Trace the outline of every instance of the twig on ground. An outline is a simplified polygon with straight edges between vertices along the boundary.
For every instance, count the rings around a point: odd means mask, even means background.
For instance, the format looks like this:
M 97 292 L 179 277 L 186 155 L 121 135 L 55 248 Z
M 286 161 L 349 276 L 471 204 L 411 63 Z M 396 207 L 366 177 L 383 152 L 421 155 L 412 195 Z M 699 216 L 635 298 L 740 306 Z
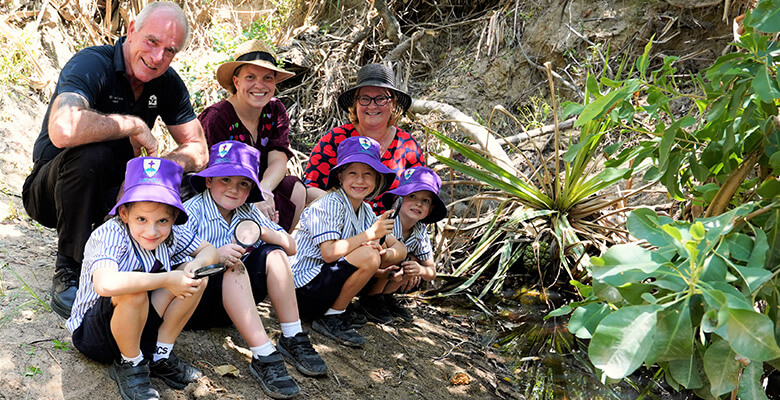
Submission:
M 432 361 L 439 361 L 448 357 L 454 350 L 458 348 L 462 345 L 468 342 L 468 339 L 462 339 L 459 343 L 453 346 L 443 355 L 439 357 L 433 358 Z

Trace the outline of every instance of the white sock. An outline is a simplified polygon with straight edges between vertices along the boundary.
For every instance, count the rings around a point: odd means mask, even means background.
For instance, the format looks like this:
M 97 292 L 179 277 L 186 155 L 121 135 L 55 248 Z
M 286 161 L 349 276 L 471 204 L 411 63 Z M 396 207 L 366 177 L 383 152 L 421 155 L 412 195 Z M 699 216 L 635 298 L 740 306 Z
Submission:
M 170 355 L 172 351 L 174 344 L 163 343 L 158 341 L 156 345 L 156 350 L 153 356 L 153 360 L 154 362 L 158 361 L 162 359 L 167 359 Z
M 329 308 L 324 315 L 326 316 L 331 315 L 336 315 L 341 314 L 345 312 L 345 310 L 336 310 L 332 308 Z
M 270 355 L 277 350 L 274 345 L 269 341 L 259 346 L 249 347 L 252 352 L 254 358 L 262 356 L 263 357 Z
M 144 354 L 139 352 L 139 355 L 133 358 L 130 358 L 120 353 L 122 360 L 126 362 L 131 363 L 131 365 L 136 366 L 144 359 L 143 355 Z
M 298 321 L 287 323 L 280 323 L 281 327 L 282 333 L 284 337 L 293 337 L 299 333 L 302 332 L 302 328 L 301 321 L 297 320 Z

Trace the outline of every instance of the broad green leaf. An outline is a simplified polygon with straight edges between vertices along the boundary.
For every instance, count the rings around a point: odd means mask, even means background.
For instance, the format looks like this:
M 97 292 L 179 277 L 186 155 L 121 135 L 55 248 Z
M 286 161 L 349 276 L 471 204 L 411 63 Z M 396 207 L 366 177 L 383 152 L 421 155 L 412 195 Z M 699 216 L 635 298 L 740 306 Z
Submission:
M 657 306 L 630 306 L 619 309 L 603 319 L 594 333 L 588 348 L 588 353 L 593 365 L 603 371 L 606 376 L 615 379 L 621 379 L 635 371 L 644 361 L 649 351 L 655 335 L 656 316 Z
M 569 305 L 565 305 L 561 307 L 551 311 L 545 317 L 545 319 L 552 317 L 556 317 L 566 315 L 572 312 L 572 307 Z
M 675 241 L 671 236 L 660 228 L 662 224 L 658 216 L 653 210 L 645 208 L 639 208 L 631 212 L 627 220 L 626 225 L 630 233 L 635 237 L 646 240 L 651 244 L 658 247 L 663 247 L 671 244 Z
M 736 265 L 732 267 L 747 284 L 747 293 L 752 293 L 769 280 L 772 276 L 771 272 L 763 268 L 753 268 L 737 266 Z
M 773 271 L 780 265 L 780 207 L 775 206 L 768 214 L 769 214 L 767 221 L 764 228 L 767 236 L 767 241 L 769 248 L 765 265 L 766 268 Z
M 753 248 L 753 239 L 747 235 L 738 232 L 734 232 L 726 236 L 726 237 L 722 245 L 718 248 L 720 253 L 720 248 L 725 246 L 726 254 L 740 261 L 749 261 Z
M 762 32 L 768 33 L 772 33 L 780 31 L 780 3 L 776 0 L 770 1 L 760 1 L 755 9 L 750 13 L 746 23 Z
M 690 227 L 689 231 L 693 239 L 697 241 L 701 241 L 704 237 L 706 232 L 702 223 L 698 221 L 694 223 Z
M 767 316 L 751 310 L 733 309 L 728 310 L 730 318 L 726 326 L 730 346 L 736 352 L 752 360 L 765 361 L 780 358 L 780 350 L 774 336 L 774 327 L 773 323 Z
M 607 283 L 614 286 L 620 286 L 627 283 L 637 282 L 650 277 L 653 272 L 662 265 L 654 259 L 652 252 L 632 244 L 622 244 L 611 247 L 600 257 L 596 257 L 592 259 L 592 269 L 591 274 L 593 278 Z
M 623 300 L 622 297 L 617 289 L 603 282 L 596 280 L 592 281 L 593 294 L 599 299 L 609 303 L 615 304 L 620 302 Z
M 769 76 L 769 70 L 766 68 L 759 68 L 752 83 L 752 87 L 754 91 L 759 97 L 762 102 L 772 103 L 774 99 L 780 97 L 780 90 L 778 90 L 776 81 Z
M 693 341 L 694 335 L 690 316 L 689 299 L 686 300 L 664 310 L 658 312 L 658 316 L 657 331 L 648 359 L 649 364 L 660 361 L 680 360 L 689 359 L 693 351 Z
M 688 389 L 696 389 L 703 386 L 702 374 L 704 370 L 702 359 L 696 352 L 691 352 L 686 359 L 674 360 L 668 362 L 670 372 L 673 378 L 683 386 Z
M 704 281 L 720 281 L 724 280 L 726 275 L 727 269 L 727 265 L 723 258 L 715 254 L 710 254 L 704 261 L 704 268 L 701 275 L 701 279 Z
M 593 292 L 593 287 L 575 280 L 571 280 L 568 282 L 578 290 L 580 295 L 584 298 L 586 298 L 590 297 Z
M 713 396 L 717 397 L 723 394 L 730 392 L 738 386 L 739 372 L 739 363 L 735 359 L 736 353 L 733 352 L 726 341 L 722 340 L 716 340 L 706 351 L 703 358 L 704 370 L 711 386 L 710 390 Z
M 596 329 L 598 325 L 606 316 L 610 314 L 610 309 L 608 305 L 603 303 L 592 303 L 585 306 L 579 307 L 575 309 L 568 323 L 568 330 L 577 337 L 583 339 L 590 339 L 593 333 Z
M 754 235 L 753 250 L 746 267 L 751 268 L 763 269 L 770 249 L 765 231 L 762 229 L 757 229 L 751 225 Z
M 769 177 L 765 180 L 764 180 L 756 191 L 762 198 L 767 199 L 772 199 L 780 195 L 780 180 L 774 177 Z M 780 152 L 776 153 L 780 158 Z M 780 166 L 778 166 L 776 170 L 780 170 Z
M 768 400 L 768 398 L 762 384 L 762 380 L 763 370 L 762 363 L 758 362 L 751 362 L 748 366 L 743 369 L 740 380 L 739 387 L 737 392 L 739 399 L 762 400 Z
M 752 301 L 748 298 L 735 287 L 725 282 L 710 282 L 711 287 L 726 296 L 725 297 L 727 306 L 732 309 L 753 310 Z
M 634 282 L 619 286 L 617 288 L 624 300 L 633 305 L 640 305 L 645 303 L 644 295 L 647 295 L 656 288 L 656 285 L 643 283 Z
M 733 228 L 733 224 L 736 218 L 742 216 L 746 215 L 751 212 L 754 206 L 750 205 L 744 205 L 724 213 L 716 217 L 697 219 L 702 222 L 707 232 L 706 238 L 710 242 L 717 242 L 721 236 L 726 234 Z

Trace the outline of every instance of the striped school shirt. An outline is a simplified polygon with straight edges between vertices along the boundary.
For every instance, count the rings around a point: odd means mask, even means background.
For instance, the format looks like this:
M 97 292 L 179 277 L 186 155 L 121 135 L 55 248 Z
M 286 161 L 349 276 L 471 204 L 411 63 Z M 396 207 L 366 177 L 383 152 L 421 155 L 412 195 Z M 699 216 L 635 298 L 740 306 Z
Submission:
M 130 272 L 134 271 L 151 272 L 155 262 L 159 260 L 162 267 L 159 271 L 171 271 L 172 266 L 192 260 L 191 254 L 201 245 L 202 240 L 191 231 L 180 225 L 173 225 L 172 230 L 174 241 L 172 246 L 162 243 L 153 251 L 147 250 L 142 247 L 131 237 L 126 225 L 119 218 L 115 217 L 106 222 L 92 232 L 85 246 L 84 257 L 82 265 L 79 286 L 70 317 L 66 323 L 66 327 L 72 334 L 81 324 L 85 313 L 97 302 L 100 297 L 94 290 L 92 275 L 98 268 L 114 268 L 121 272 Z
M 325 262 L 322 257 L 320 245 L 326 241 L 344 239 L 354 236 L 368 229 L 377 219 L 370 206 L 366 203 L 361 203 L 356 214 L 343 189 L 330 192 L 306 208 L 301 215 L 299 228 L 295 235 L 298 251 L 291 259 L 291 267 L 294 277 L 294 283 L 296 288 L 304 286 L 317 276 Z
M 215 202 L 210 194 L 210 190 L 207 189 L 184 203 L 185 210 L 189 218 L 184 225 L 199 237 L 218 248 L 233 242 L 233 233 L 237 225 L 241 220 L 250 219 L 255 221 L 264 228 L 279 231 L 285 230 L 277 224 L 270 220 L 251 203 L 246 203 L 236 208 L 229 224 L 220 213 Z
M 406 246 L 408 255 L 414 255 L 418 260 L 423 261 L 433 257 L 433 250 L 427 230 L 427 225 L 421 222 L 417 222 L 412 228 L 412 230 L 408 238 L 401 239 Z M 403 227 L 401 225 L 400 217 L 396 216 L 393 229 L 393 235 L 397 238 L 402 238 Z

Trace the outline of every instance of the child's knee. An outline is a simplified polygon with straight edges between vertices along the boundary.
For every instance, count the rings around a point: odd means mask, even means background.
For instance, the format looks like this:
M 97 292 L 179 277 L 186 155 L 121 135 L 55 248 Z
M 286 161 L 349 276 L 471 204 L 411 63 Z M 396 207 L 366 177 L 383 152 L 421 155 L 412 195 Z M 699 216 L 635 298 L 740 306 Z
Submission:
M 116 307 L 120 305 L 127 306 L 134 308 L 148 308 L 149 301 L 148 292 L 139 292 L 137 293 L 133 293 L 121 295 L 113 296 L 112 301 L 113 305 Z
M 382 261 L 381 257 L 378 251 L 372 247 L 368 246 L 360 246 L 359 248 L 354 250 L 347 258 L 350 263 L 362 270 L 365 270 L 374 273 L 379 269 Z
M 269 252 L 266 257 L 266 273 L 269 274 L 273 271 L 278 272 L 291 272 L 291 268 L 287 254 L 281 249 L 276 249 Z

